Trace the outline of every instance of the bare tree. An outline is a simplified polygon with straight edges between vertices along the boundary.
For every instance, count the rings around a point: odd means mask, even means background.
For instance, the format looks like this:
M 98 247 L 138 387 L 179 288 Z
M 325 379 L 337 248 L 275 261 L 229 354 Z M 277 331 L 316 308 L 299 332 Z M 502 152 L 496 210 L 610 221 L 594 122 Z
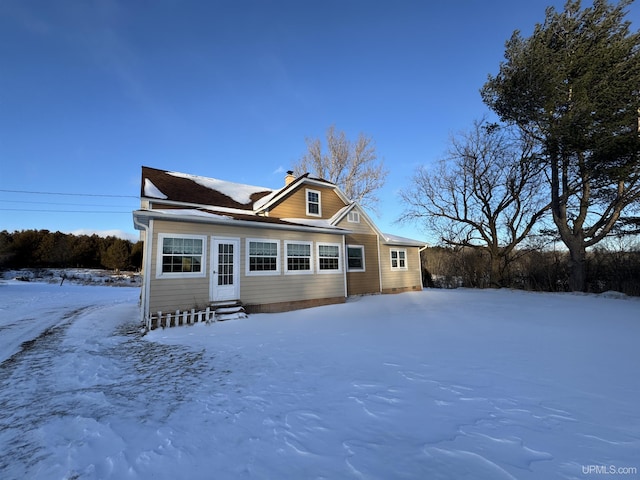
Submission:
M 510 260 L 516 246 L 525 240 L 539 220 L 551 206 L 542 200 L 542 178 L 531 142 L 516 136 L 513 131 L 485 121 L 475 121 L 472 129 L 451 139 L 448 155 L 437 163 L 437 167 L 430 169 L 424 166 L 416 170 L 410 187 L 399 194 L 407 207 L 401 220 L 423 220 L 427 228 L 437 234 L 443 244 L 456 247 L 468 247 L 486 252 L 490 258 L 489 281 L 492 286 L 501 286 L 503 272 Z
M 294 173 L 300 175 L 308 172 L 338 185 L 351 200 L 357 202 L 362 206 L 375 210 L 378 200 L 375 192 L 384 185 L 387 173 L 382 162 L 377 156 L 374 143 L 371 137 L 361 133 L 355 142 L 350 141 L 343 131 L 337 132 L 334 125 L 328 128 L 326 135 L 326 154 L 323 150 L 321 139 L 306 138 L 307 151 L 293 167 Z

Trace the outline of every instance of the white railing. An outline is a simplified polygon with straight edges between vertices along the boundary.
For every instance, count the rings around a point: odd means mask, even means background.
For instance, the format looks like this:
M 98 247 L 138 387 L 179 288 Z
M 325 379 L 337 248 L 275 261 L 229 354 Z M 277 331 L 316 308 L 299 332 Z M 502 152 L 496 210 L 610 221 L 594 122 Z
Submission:
M 172 313 L 164 313 L 160 311 L 149 316 L 146 321 L 146 330 L 152 330 L 156 328 L 164 328 L 183 325 L 191 325 L 203 322 L 210 323 L 216 321 L 215 312 L 211 307 L 208 307 L 204 310 L 195 311 L 197 309 L 186 310 L 182 311 L 178 310 Z

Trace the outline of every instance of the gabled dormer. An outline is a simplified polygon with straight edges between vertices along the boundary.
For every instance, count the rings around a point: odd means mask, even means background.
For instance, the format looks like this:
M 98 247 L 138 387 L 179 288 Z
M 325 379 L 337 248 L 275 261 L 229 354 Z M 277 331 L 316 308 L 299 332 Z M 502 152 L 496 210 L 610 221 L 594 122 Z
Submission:
M 277 218 L 289 218 L 327 220 L 332 218 L 346 206 L 350 204 L 349 200 L 335 184 L 326 180 L 310 176 L 308 173 L 296 178 L 289 173 L 287 177 L 287 184 L 280 190 L 258 201 L 254 206 L 256 213 Z

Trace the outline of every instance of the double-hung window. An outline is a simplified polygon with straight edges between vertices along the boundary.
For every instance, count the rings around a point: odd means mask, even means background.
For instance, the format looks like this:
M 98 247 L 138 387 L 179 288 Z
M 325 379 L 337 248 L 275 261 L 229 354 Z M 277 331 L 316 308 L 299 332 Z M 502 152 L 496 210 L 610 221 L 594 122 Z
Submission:
M 306 189 L 306 214 L 309 216 L 321 216 L 321 192 L 316 190 Z
M 391 249 L 391 270 L 407 270 L 407 266 L 406 249 Z
M 340 244 L 330 244 L 318 243 L 317 247 L 318 255 L 318 273 L 340 273 L 342 270 L 341 263 Z
M 158 250 L 156 270 L 156 275 L 158 278 L 167 277 L 203 277 L 206 275 L 205 266 L 206 236 L 166 234 L 158 234 Z
M 348 271 L 353 272 L 365 272 L 365 265 L 364 246 L 360 245 L 347 245 L 347 261 Z
M 265 275 L 278 274 L 280 271 L 280 262 L 279 241 L 275 240 L 261 239 L 247 239 L 246 246 L 247 257 L 246 266 L 247 275 Z
M 305 242 L 285 241 L 285 256 L 286 254 L 285 272 L 289 274 L 308 274 L 313 273 L 312 266 L 312 242 Z

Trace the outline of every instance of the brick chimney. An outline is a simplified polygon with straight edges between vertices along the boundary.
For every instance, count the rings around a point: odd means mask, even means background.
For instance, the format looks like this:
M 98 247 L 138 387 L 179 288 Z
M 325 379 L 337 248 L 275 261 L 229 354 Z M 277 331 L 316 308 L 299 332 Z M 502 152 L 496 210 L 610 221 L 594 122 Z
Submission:
M 290 170 L 285 173 L 287 173 L 285 177 L 285 186 L 287 186 L 291 184 L 296 178 L 293 171 Z

